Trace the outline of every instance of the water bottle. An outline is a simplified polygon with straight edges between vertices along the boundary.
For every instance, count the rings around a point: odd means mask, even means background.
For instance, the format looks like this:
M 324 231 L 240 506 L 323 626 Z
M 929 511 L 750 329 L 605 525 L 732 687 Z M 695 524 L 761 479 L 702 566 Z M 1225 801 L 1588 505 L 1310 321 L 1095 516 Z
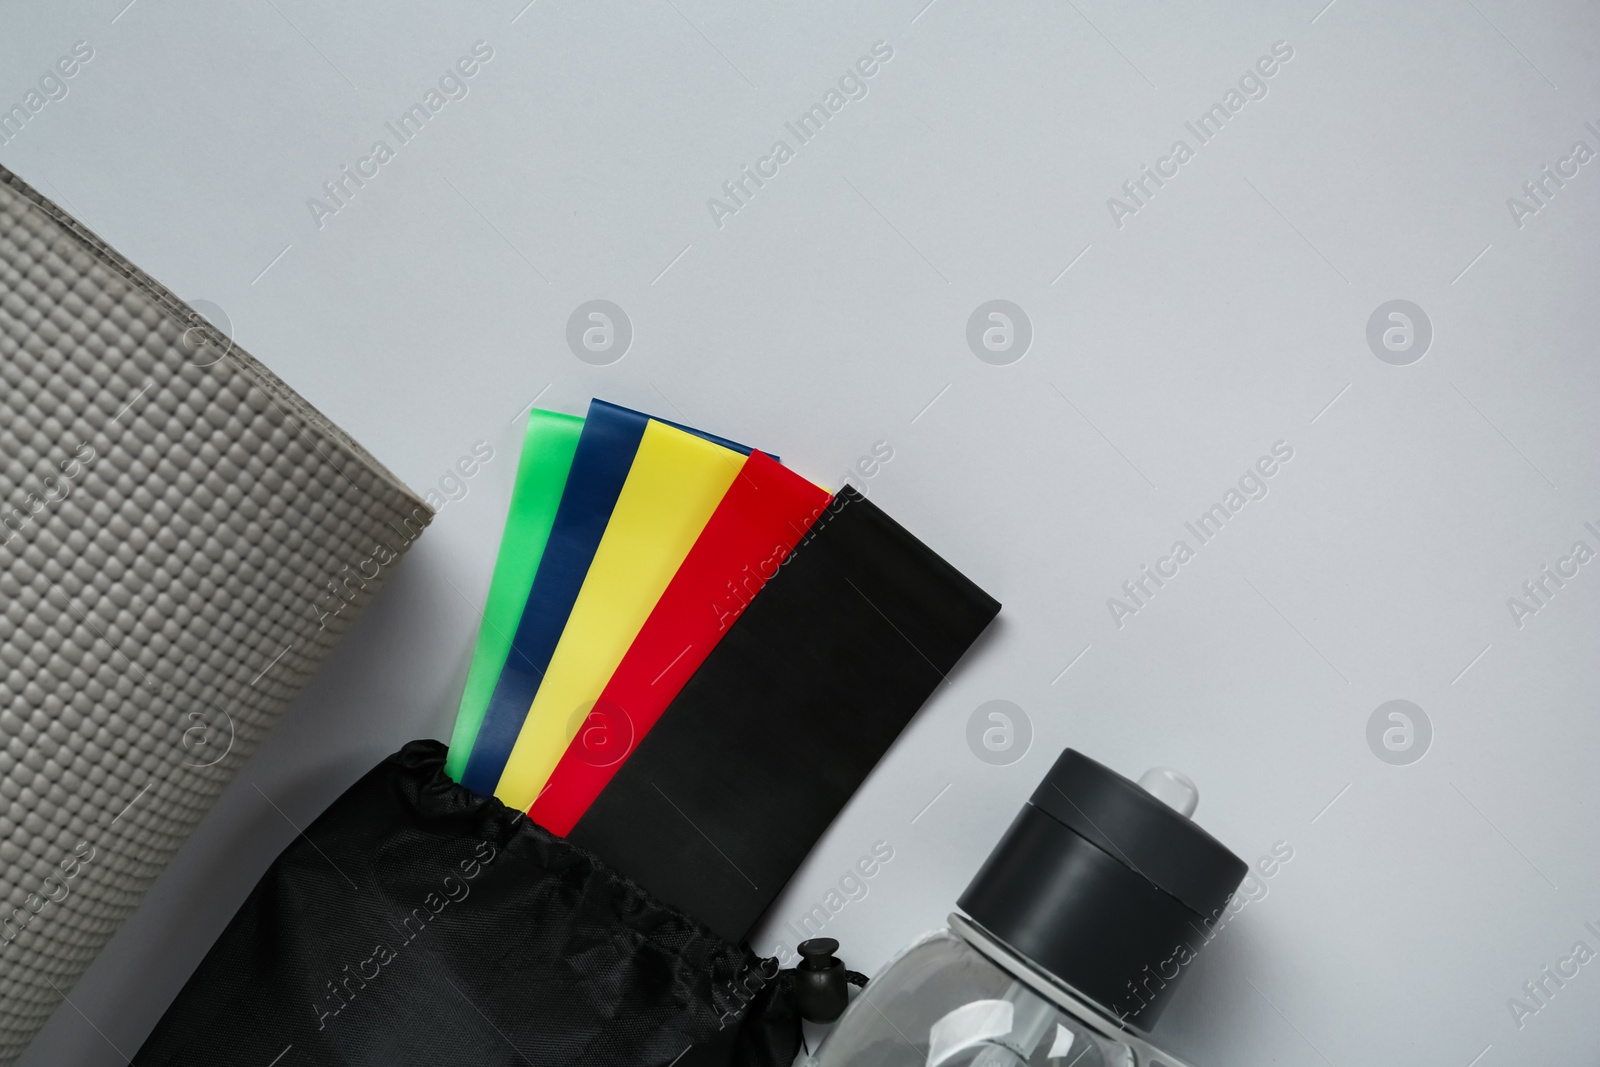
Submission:
M 961 896 L 947 928 L 924 936 L 901 952 L 857 995 L 807 1065 L 810 1067 L 1187 1067 L 1150 1043 L 1148 1034 L 1247 872 L 1246 864 L 1191 820 L 1199 795 L 1192 781 L 1177 771 L 1153 768 L 1136 783 L 1071 749 L 1063 752 Z

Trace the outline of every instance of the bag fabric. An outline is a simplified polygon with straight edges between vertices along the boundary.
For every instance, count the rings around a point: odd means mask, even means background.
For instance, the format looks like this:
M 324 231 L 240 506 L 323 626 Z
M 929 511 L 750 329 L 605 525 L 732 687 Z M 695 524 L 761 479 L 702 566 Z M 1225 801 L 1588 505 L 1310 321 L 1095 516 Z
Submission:
M 265 874 L 132 1061 L 138 1067 L 208 1067 L 225 1062 L 279 1067 L 389 1067 L 453 1065 L 667 1067 L 697 1045 L 692 1064 L 789 1067 L 800 1047 L 791 977 L 652 896 L 647 890 L 493 799 L 472 794 L 444 775 L 445 745 L 416 740 L 363 777 L 282 853 Z

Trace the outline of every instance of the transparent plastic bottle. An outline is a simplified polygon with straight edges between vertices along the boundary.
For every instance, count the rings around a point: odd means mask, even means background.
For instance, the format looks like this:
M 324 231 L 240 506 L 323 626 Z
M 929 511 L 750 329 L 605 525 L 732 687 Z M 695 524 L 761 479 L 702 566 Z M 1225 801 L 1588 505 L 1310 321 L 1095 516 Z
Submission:
M 1189 819 L 1199 800 L 1194 784 L 1178 772 L 1155 768 L 1135 783 L 1070 749 L 1063 753 L 961 897 L 946 929 L 925 936 L 904 950 L 859 993 L 808 1062 L 814 1067 L 1187 1067 L 1149 1042 L 1147 1034 L 1246 872 L 1246 864 Z

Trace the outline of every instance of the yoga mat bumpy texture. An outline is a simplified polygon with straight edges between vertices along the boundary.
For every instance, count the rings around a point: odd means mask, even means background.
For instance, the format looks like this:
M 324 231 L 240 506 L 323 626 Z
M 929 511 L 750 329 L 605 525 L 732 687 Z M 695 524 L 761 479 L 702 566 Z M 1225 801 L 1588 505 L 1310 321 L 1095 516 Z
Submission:
M 425 505 L 343 433 L 186 305 L 5 169 L 0 167 L 0 614 L 0 984 L 0 1065 L 12 1063 L 141 897 L 432 516 Z

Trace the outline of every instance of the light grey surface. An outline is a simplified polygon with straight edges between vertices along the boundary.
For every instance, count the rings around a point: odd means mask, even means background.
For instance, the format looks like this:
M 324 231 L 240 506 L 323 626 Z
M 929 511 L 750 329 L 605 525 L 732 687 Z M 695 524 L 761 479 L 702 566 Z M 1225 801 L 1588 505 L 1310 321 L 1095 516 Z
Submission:
M 80 38 L 96 57 L 0 151 L 0 158 L 185 297 L 216 303 L 242 343 L 421 492 L 484 439 L 497 453 L 435 525 L 48 1027 L 24 1063 L 116 1064 L 134 1049 L 271 856 L 357 773 L 413 735 L 447 736 L 513 473 L 512 421 L 529 402 L 576 412 L 595 393 L 766 447 L 829 487 L 882 440 L 894 456 L 857 481 L 885 508 L 1006 604 L 997 625 L 911 726 L 780 899 L 758 945 L 766 950 L 880 839 L 895 856 L 824 928 L 863 971 L 942 916 L 1057 751 L 1070 743 L 1129 775 L 1171 764 L 1200 784 L 1199 821 L 1247 859 L 1294 850 L 1198 962 L 1156 1035 L 1198 1065 L 1591 1062 L 1600 965 L 1583 965 L 1519 1028 L 1507 1003 L 1581 941 L 1600 952 L 1595 834 L 1600 563 L 1584 564 L 1537 612 L 1515 620 L 1507 601 L 1580 540 L 1599 551 L 1600 465 L 1595 446 L 1599 160 L 1517 220 L 1507 202 L 1581 140 L 1600 151 L 1600 17 L 1591 5 L 1475 0 L 1216 5 L 1147 2 L 719 5 L 703 0 L 633 4 L 315 5 L 299 0 L 239 5 L 114 0 L 8 12 L 0 42 L 0 102 L 18 100 Z M 624 307 L 634 333 L 625 357 L 601 367 L 568 351 L 568 316 L 594 298 Z M 980 360 L 968 346 L 968 317 L 989 300 L 1013 301 L 1031 320 L 1032 344 L 1020 361 Z M 1031 721 L 1030 750 L 1003 766 L 968 749 L 968 717 L 988 700 L 1011 700 Z M 1411 700 L 1432 724 L 1426 757 L 1402 766 L 1368 748 L 1368 719 L 1388 700 Z M 1431 320 L 1431 347 L 1407 366 L 1368 348 L 1368 317 L 1389 300 L 1412 300 Z M 1185 530 L 1279 440 L 1294 454 L 1208 545 Z M 385 129 L 480 39 L 494 54 L 405 146 Z M 894 54 L 805 146 L 785 129 L 880 40 Z M 1207 145 L 1186 129 L 1281 40 L 1294 54 Z M 320 230 L 306 201 L 382 137 L 395 154 Z M 1195 556 L 1119 629 L 1106 602 L 1181 538 Z M 1181 137 L 1194 155 L 1119 228 L 1106 202 Z M 782 138 L 794 155 L 719 229 L 706 202 Z M 290 800 L 274 813 L 250 785 Z

